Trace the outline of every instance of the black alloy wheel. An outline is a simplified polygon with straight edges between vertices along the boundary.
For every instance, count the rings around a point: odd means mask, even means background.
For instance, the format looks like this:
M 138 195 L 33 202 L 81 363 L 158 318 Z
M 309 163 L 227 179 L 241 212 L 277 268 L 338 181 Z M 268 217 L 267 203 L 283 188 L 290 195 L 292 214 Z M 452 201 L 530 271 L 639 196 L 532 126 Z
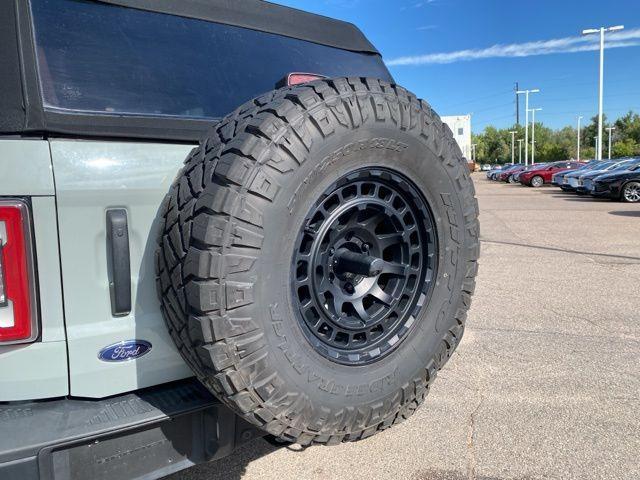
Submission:
M 321 196 L 307 216 L 298 237 L 292 265 L 293 295 L 299 321 L 307 338 L 315 350 L 328 359 L 347 365 L 365 364 L 382 358 L 395 349 L 410 331 L 420 310 L 428 300 L 430 286 L 435 276 L 437 252 L 435 227 L 429 207 L 410 180 L 391 170 L 378 168 L 357 170 L 335 181 Z

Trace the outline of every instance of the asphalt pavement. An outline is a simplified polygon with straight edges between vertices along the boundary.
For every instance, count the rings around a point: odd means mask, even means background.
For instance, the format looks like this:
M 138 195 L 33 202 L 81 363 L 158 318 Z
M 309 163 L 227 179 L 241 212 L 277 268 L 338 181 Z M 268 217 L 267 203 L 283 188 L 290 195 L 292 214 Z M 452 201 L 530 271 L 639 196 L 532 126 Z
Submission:
M 640 479 L 640 206 L 583 198 L 549 186 L 538 189 L 488 182 L 480 172 L 474 176 L 480 206 L 482 249 L 477 287 L 464 338 L 451 361 L 442 369 L 424 405 L 407 422 L 363 441 L 331 447 L 275 447 L 260 439 L 245 445 L 229 457 L 167 477 L 171 480 L 405 479 L 410 480 L 453 480 Z

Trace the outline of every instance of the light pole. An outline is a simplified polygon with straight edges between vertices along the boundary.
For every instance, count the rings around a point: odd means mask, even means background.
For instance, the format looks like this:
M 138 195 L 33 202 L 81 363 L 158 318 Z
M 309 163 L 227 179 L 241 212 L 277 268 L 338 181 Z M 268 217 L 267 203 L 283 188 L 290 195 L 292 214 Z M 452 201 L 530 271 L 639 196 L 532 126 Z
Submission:
M 519 90 L 515 92 L 518 94 L 525 94 L 525 153 L 525 165 L 528 165 L 528 129 L 529 123 L 528 125 L 529 99 L 529 93 L 537 93 L 541 90 L 537 89 L 531 89 L 529 90 Z
M 596 151 L 597 152 L 599 144 L 599 140 L 598 136 L 594 136 L 595 149 Z M 596 156 L 597 158 L 597 154 L 596 152 Z
M 471 144 L 471 158 L 472 162 L 475 162 L 476 160 L 476 146 L 477 144 L 473 143 L 475 144 Z
M 541 112 L 542 108 L 533 108 L 532 110 L 531 108 L 532 116 L 532 148 L 531 165 L 535 164 L 535 112 L 540 110 Z
M 606 27 L 601 27 L 597 29 L 586 29 L 582 31 L 582 35 L 586 35 L 598 33 L 600 34 L 600 51 L 599 74 L 599 89 L 598 112 L 598 143 L 596 149 L 596 160 L 602 160 L 602 147 L 603 113 L 603 80 L 604 58 L 604 34 L 607 32 L 612 32 L 621 30 L 625 27 L 619 24 L 618 26 Z
M 519 163 L 522 163 L 522 143 L 523 139 L 518 139 L 519 149 Z
M 611 157 L 612 137 L 612 130 L 615 130 L 615 127 L 609 127 L 607 128 L 609 136 L 608 137 L 608 158 L 610 161 Z
M 581 135 L 580 124 L 581 120 L 583 117 L 582 116 L 578 116 L 577 136 L 577 160 L 579 163 L 580 159 L 580 145 Z
M 515 151 L 514 147 L 515 143 L 515 134 L 518 132 L 514 131 L 509 131 L 509 132 L 511 135 L 511 156 L 512 162 L 511 162 L 513 165 L 515 158 L 515 154 L 514 156 Z

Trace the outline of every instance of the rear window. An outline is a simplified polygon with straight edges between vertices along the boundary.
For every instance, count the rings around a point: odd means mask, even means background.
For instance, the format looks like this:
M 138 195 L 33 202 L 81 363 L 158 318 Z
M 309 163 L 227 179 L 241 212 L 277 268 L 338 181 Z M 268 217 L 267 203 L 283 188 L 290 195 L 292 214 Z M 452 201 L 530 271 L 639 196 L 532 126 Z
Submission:
M 249 99 L 275 88 L 275 84 L 289 72 L 308 72 L 328 76 L 371 76 L 391 81 L 390 76 L 380 56 L 343 50 L 306 41 L 239 27 L 81 0 L 31 0 L 40 80 L 44 107 L 50 110 L 103 114 L 167 116 L 199 119 L 221 117 Z

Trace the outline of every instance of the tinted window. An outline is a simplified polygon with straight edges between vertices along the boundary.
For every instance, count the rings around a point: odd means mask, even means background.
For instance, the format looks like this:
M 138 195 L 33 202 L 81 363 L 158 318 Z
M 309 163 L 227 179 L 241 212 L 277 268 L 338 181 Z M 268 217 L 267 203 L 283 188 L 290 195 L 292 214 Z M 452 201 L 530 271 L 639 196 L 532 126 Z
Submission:
M 238 27 L 80 0 L 32 0 L 32 6 L 40 77 L 45 108 L 100 113 L 176 116 L 195 118 L 221 117 L 249 99 L 274 88 L 276 83 L 289 72 L 309 72 L 329 76 L 370 76 L 392 80 L 379 56 L 352 52 L 295 39 Z

